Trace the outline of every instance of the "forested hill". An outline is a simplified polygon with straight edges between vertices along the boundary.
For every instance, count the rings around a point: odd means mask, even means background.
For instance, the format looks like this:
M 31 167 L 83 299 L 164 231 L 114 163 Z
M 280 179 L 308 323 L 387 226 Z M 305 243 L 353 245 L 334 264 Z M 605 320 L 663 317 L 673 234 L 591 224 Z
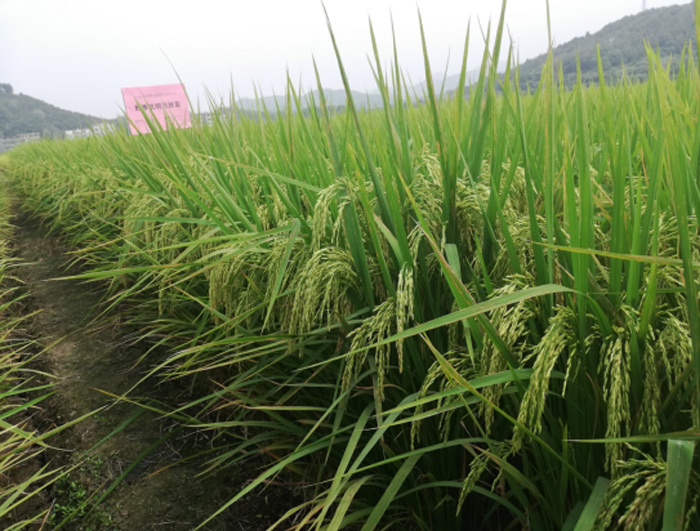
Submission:
M 607 25 L 597 32 L 576 38 L 554 48 L 555 63 L 562 66 L 565 83 L 570 86 L 576 79 L 576 59 L 579 55 L 583 82 L 598 82 L 596 45 L 600 45 L 600 51 L 606 79 L 619 79 L 622 73 L 622 64 L 629 78 L 644 80 L 647 76 L 648 64 L 644 44 L 645 40 L 654 48 L 658 48 L 663 58 L 671 60 L 673 69 L 677 69 L 684 46 L 689 42 L 695 47 L 694 10 L 692 3 L 661 8 L 649 9 L 634 15 L 628 16 Z M 538 82 L 547 56 L 543 54 L 520 65 L 521 86 L 526 87 L 528 83 L 533 90 Z
M 6 83 L 0 83 L 0 136 L 9 137 L 25 133 L 39 132 L 43 137 L 50 136 L 61 136 L 65 130 L 70 130 L 88 127 L 103 120 L 95 117 L 75 112 L 67 111 L 54 106 L 43 101 L 23 94 L 15 94 L 11 85 Z

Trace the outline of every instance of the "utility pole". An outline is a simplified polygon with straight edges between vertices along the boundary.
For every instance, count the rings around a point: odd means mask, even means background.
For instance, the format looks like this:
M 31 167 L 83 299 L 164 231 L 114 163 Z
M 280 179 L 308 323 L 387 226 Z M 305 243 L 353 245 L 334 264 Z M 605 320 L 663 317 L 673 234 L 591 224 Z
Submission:
M 642 11 L 645 11 L 647 8 L 647 0 L 642 0 Z

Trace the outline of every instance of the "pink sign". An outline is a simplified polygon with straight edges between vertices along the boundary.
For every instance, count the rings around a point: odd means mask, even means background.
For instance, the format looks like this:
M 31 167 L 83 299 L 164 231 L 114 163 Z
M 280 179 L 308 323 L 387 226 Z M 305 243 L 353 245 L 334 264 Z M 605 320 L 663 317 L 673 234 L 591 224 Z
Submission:
M 180 128 L 187 128 L 191 126 L 187 99 L 183 84 L 172 84 L 144 87 L 122 88 L 122 92 L 127 116 L 130 122 L 130 129 L 132 134 L 141 133 L 147 133 L 151 131 L 144 115 L 151 121 L 155 118 L 163 129 L 167 129 L 168 121 L 174 126 Z

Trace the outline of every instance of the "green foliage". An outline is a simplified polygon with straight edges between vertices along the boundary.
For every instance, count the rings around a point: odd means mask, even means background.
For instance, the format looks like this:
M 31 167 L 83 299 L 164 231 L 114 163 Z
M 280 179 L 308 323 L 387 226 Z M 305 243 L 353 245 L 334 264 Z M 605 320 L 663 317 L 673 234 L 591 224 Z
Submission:
M 630 79 L 642 81 L 647 79 L 649 65 L 644 48 L 645 42 L 650 45 L 670 68 L 676 74 L 680 68 L 682 52 L 688 43 L 695 50 L 694 4 L 687 4 L 650 9 L 634 15 L 630 15 L 607 25 L 598 32 L 575 38 L 553 49 L 555 65 L 560 68 L 564 83 L 570 87 L 576 83 L 577 75 L 577 61 L 580 66 L 583 84 L 598 83 L 598 66 L 597 47 L 600 51 L 600 61 L 608 80 L 620 80 L 625 76 Z M 542 55 L 522 63 L 520 70 L 520 82 L 523 89 L 529 85 L 533 91 L 538 84 L 547 55 Z
M 62 477 L 57 481 L 53 491 L 56 499 L 50 521 L 54 525 L 60 523 L 65 519 L 76 517 L 79 518 L 85 516 L 88 510 L 87 497 L 88 499 L 88 490 L 81 484 L 71 479 L 70 474 Z
M 43 136 L 62 137 L 64 131 L 88 127 L 102 121 L 101 119 L 75 112 L 63 110 L 35 98 L 21 94 L 14 94 L 10 84 L 0 84 L 0 136 L 10 137 L 25 133 L 39 132 Z
M 700 337 L 697 284 L 700 279 L 700 188 L 696 171 L 700 164 L 700 76 L 696 62 L 686 53 L 676 77 L 663 67 L 663 56 L 648 47 L 649 82 L 606 81 L 603 57 L 596 61 L 599 85 L 587 88 L 581 69 L 571 91 L 558 82 L 551 54 L 534 91 L 522 92 L 511 54 L 508 77 L 497 74 L 504 24 L 500 18 L 492 49 L 485 51 L 479 80 L 466 98 L 440 99 L 429 82 L 422 105 L 408 94 L 397 60 L 384 72 L 377 52 L 373 66 L 381 98 L 398 103 L 370 113 L 355 106 L 338 47 L 336 51 L 348 98 L 347 113 L 331 114 L 321 91 L 307 114 L 276 114 L 261 100 L 256 121 L 236 112 L 214 114 L 212 127 L 168 131 L 22 146 L 9 155 L 9 168 L 29 207 L 65 233 L 90 271 L 82 277 L 110 284 L 109 308 L 128 301 L 128 318 L 149 341 L 172 348 L 170 356 L 147 355 L 152 378 L 191 378 L 193 396 L 170 414 L 187 429 L 215 431 L 210 470 L 235 466 L 254 455 L 267 460 L 259 475 L 221 507 L 220 513 L 268 482 L 290 475 L 308 487 L 305 500 L 278 522 L 294 529 L 406 528 L 413 529 L 642 529 L 667 521 L 697 528 L 698 462 L 688 442 L 667 451 L 666 440 L 696 441 L 700 435 Z M 286 105 L 303 108 L 296 88 L 288 84 Z M 684 497 L 668 504 L 664 497 L 673 490 Z M 433 79 L 426 52 L 426 78 Z
M 51 384 L 43 384 L 36 381 L 38 374 L 27 366 L 33 357 L 32 350 L 33 346 L 22 331 L 24 318 L 17 314 L 25 296 L 18 292 L 17 281 L 11 274 L 17 262 L 12 257 L 11 243 L 13 228 L 10 222 L 10 199 L 3 194 L 0 198 L 0 474 L 3 478 L 0 490 L 0 524 L 5 529 L 20 529 L 42 520 L 48 510 L 36 505 L 34 501 L 53 482 L 60 478 L 60 471 L 41 464 L 41 456 L 45 440 L 52 432 L 39 433 L 32 419 L 34 412 L 50 394 Z M 55 428 L 54 433 L 61 429 Z

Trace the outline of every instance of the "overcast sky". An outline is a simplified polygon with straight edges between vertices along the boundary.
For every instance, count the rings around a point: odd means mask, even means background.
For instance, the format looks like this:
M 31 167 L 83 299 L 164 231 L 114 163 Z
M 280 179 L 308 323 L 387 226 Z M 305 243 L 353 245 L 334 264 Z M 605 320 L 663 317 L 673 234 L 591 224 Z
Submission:
M 193 99 L 205 102 L 203 87 L 227 99 L 233 82 L 237 96 L 252 96 L 254 83 L 259 84 L 264 94 L 283 93 L 287 69 L 295 81 L 301 80 L 304 86 L 314 87 L 312 55 L 316 58 L 325 87 L 340 88 L 341 84 L 320 0 L 228 0 L 0 0 L 0 82 L 11 83 L 16 91 L 36 97 L 62 108 L 108 118 L 118 116 L 122 104 L 120 88 L 174 83 L 178 81 L 169 58 Z M 478 24 L 496 23 L 502 0 L 325 0 L 327 8 L 353 89 L 373 89 L 372 75 L 366 57 L 371 48 L 367 19 L 371 17 L 382 56 L 388 60 L 391 56 L 391 12 L 395 25 L 401 66 L 416 83 L 423 79 L 417 8 L 421 10 L 434 72 L 443 71 L 449 54 L 449 73 L 457 73 L 467 25 L 471 18 L 472 36 L 469 58 L 470 69 L 479 65 L 483 44 Z M 549 0 L 555 44 L 589 32 L 595 32 L 608 23 L 641 10 L 643 0 Z M 547 50 L 546 0 L 509 0 L 505 18 L 521 61 Z M 647 0 L 648 8 L 688 2 L 684 0 Z

